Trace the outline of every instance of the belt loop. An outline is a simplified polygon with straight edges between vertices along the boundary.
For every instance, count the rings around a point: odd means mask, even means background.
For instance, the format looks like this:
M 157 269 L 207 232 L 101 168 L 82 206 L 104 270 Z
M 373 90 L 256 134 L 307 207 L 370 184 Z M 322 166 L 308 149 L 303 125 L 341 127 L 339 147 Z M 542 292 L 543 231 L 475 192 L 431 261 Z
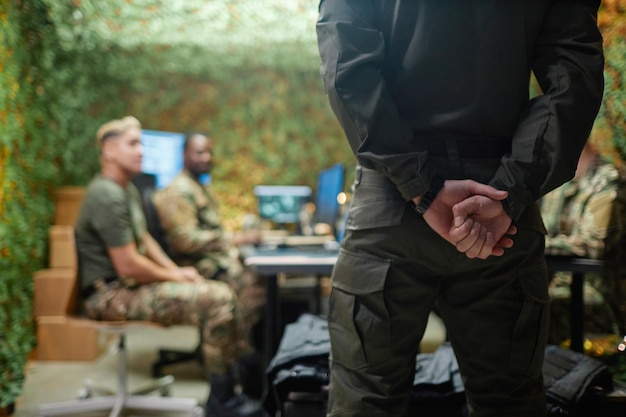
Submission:
M 456 138 L 448 136 L 444 139 L 451 171 L 452 177 L 456 179 L 461 178 L 462 174 L 462 168 L 460 158 L 459 150 L 457 145 Z
M 356 187 L 360 184 L 362 176 L 362 167 L 361 165 L 357 165 L 356 168 L 355 178 L 352 187 L 352 192 L 354 193 Z

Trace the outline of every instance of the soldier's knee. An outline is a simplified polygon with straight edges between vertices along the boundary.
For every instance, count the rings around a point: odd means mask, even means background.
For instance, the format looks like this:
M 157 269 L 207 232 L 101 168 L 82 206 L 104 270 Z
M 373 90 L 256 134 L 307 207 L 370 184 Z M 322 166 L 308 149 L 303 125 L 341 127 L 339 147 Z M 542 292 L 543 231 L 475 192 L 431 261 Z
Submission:
M 233 309 L 236 304 L 236 295 L 229 285 L 223 282 L 215 281 L 207 281 L 201 284 L 198 284 L 198 292 L 197 297 L 199 306 L 206 309 L 213 308 L 228 308 Z

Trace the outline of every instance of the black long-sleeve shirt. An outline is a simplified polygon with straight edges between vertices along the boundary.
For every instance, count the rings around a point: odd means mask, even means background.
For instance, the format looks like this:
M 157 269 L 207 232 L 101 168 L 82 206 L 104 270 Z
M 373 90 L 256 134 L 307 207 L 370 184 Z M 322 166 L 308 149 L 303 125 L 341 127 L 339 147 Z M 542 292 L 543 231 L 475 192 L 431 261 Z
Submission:
M 332 106 L 361 165 L 375 169 L 390 179 L 408 201 L 426 192 L 435 173 L 428 162 L 428 155 L 421 143 L 450 135 L 464 141 L 482 138 L 508 142 L 510 151 L 502 155 L 500 167 L 489 184 L 510 193 L 504 207 L 515 221 L 528 204 L 573 177 L 580 153 L 587 139 L 601 102 L 603 90 L 603 67 L 602 38 L 595 21 L 600 0 L 322 0 L 317 28 L 323 79 Z M 531 69 L 545 94 L 530 100 L 528 95 Z

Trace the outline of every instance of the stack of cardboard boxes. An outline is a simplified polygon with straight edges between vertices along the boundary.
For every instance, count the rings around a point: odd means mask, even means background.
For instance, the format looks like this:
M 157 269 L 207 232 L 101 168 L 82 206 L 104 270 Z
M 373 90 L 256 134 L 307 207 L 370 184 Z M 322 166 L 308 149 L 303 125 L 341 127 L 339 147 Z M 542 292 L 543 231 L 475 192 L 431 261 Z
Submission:
M 73 226 L 76 220 L 84 192 L 83 187 L 64 187 L 55 192 L 55 221 L 49 232 L 49 268 L 34 273 L 34 313 L 37 325 L 37 345 L 33 359 L 42 360 L 71 361 L 86 361 L 96 359 L 106 347 L 107 339 L 101 336 L 95 323 L 78 315 L 77 272 L 77 261 Z

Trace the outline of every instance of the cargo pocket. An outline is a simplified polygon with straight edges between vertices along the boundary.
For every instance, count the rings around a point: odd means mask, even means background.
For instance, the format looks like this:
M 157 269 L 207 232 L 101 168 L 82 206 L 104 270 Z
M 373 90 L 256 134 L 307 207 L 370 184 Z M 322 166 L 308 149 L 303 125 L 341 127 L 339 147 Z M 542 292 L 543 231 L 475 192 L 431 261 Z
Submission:
M 350 369 L 356 369 L 373 365 L 387 359 L 391 344 L 391 337 L 389 317 L 384 298 L 384 286 L 391 261 L 366 254 L 354 252 L 342 249 L 333 272 L 332 283 L 333 289 L 330 300 L 329 327 L 332 342 L 331 347 L 332 359 Z
M 547 280 L 548 274 L 546 264 L 540 264 L 531 267 L 523 268 L 518 271 L 518 280 L 523 297 L 523 304 L 512 332 L 512 347 L 510 361 L 510 366 L 513 371 L 536 378 L 541 371 L 545 340 L 547 339 L 548 323 L 549 297 Z

